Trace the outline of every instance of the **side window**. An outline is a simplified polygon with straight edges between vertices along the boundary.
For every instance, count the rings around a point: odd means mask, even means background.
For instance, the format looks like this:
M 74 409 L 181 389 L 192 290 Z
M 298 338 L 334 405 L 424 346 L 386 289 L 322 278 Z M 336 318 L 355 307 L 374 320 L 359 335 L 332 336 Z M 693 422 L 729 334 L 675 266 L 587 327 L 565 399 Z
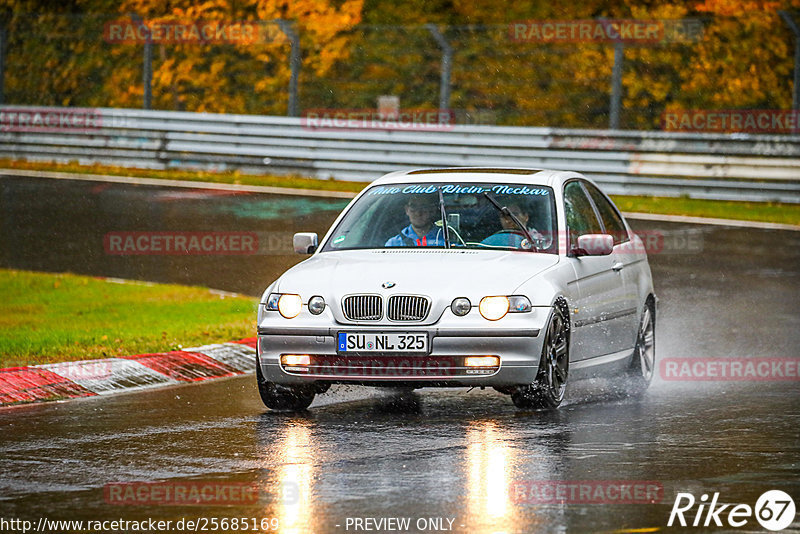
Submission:
M 564 189 L 564 203 L 566 220 L 568 228 L 570 244 L 568 249 L 571 250 L 577 246 L 577 240 L 580 235 L 587 234 L 593 234 L 604 233 L 600 224 L 597 218 L 590 202 L 579 182 L 574 181 L 567 184 Z
M 584 184 L 596 206 L 599 212 L 605 227 L 605 233 L 613 235 L 615 245 L 621 243 L 628 241 L 629 238 L 624 223 L 612 205 L 595 186 L 589 183 Z

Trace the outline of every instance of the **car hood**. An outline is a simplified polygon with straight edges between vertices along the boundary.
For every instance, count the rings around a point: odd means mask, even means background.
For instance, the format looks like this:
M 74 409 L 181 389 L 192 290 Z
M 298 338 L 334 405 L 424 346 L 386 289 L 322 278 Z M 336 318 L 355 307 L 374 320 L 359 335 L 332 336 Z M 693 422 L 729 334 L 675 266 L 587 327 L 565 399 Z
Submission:
M 557 263 L 559 259 L 558 255 L 506 251 L 422 249 L 397 249 L 328 252 L 317 255 L 288 270 L 278 281 L 273 291 L 300 294 L 305 300 L 314 295 L 322 295 L 330 305 L 337 320 L 344 320 L 339 305 L 345 294 L 379 294 L 385 297 L 395 294 L 425 295 L 432 299 L 432 312 L 428 317 L 434 321 L 455 297 L 467 297 L 476 305 L 483 296 L 512 294 L 523 282 Z M 384 283 L 393 283 L 393 287 L 383 288 Z

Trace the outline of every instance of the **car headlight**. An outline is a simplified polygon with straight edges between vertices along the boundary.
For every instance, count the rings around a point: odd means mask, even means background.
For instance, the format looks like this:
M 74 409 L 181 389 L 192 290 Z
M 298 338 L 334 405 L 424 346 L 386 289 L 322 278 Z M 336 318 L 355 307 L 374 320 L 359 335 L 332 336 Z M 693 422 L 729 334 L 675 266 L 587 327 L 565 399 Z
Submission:
M 282 316 L 288 319 L 296 317 L 300 312 L 302 308 L 302 300 L 300 296 L 295 294 L 269 294 L 265 308 L 270 311 L 279 311 Z
M 314 296 L 309 299 L 308 304 L 308 309 L 313 315 L 318 315 L 324 311 L 325 307 L 325 302 L 323 297 L 319 296 Z
M 479 305 L 479 310 L 482 316 L 487 319 L 493 321 L 498 320 L 505 316 L 508 312 L 510 306 L 508 297 L 504 296 L 487 296 L 482 299 Z
M 453 314 L 459 316 L 463 316 L 467 314 L 471 309 L 471 302 L 466 298 L 455 298 L 451 305 L 451 310 Z
M 482 316 L 489 320 L 495 321 L 500 319 L 508 313 L 526 313 L 531 311 L 532 307 L 530 301 L 526 296 L 516 295 L 510 296 L 489 296 L 482 299 L 479 306 L 479 310 Z

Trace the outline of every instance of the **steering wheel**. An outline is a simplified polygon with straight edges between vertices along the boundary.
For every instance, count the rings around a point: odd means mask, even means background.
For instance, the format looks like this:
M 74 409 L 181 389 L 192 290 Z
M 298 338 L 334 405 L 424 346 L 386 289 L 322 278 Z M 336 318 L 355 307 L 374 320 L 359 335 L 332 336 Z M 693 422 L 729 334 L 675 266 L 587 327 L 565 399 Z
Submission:
M 528 247 L 522 247 L 523 242 L 527 242 L 528 238 L 523 231 L 516 229 L 502 229 L 483 240 L 483 244 L 486 245 L 505 246 L 506 247 L 510 246 L 524 250 L 529 250 L 540 251 L 534 242 L 530 242 Z M 509 238 L 509 244 L 492 243 L 491 241 L 496 240 L 498 236 L 520 236 L 518 241 L 514 238 Z
M 514 234 L 519 235 L 523 237 L 526 237 L 524 233 L 520 230 L 516 229 L 503 229 L 491 235 L 512 234 Z

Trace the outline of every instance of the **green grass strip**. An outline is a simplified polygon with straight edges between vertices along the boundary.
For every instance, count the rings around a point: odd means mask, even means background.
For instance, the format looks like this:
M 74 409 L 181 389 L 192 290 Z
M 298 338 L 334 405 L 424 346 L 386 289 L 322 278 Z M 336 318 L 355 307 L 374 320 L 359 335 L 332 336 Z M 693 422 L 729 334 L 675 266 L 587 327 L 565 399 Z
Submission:
M 119 282 L 69 274 L 52 274 L 0 269 L 0 293 L 3 297 L 3 304 L 0 308 L 0 368 L 55 362 L 112 357 L 166 351 L 205 344 L 223 342 L 254 336 L 257 299 L 230 295 L 199 287 L 131 282 Z

